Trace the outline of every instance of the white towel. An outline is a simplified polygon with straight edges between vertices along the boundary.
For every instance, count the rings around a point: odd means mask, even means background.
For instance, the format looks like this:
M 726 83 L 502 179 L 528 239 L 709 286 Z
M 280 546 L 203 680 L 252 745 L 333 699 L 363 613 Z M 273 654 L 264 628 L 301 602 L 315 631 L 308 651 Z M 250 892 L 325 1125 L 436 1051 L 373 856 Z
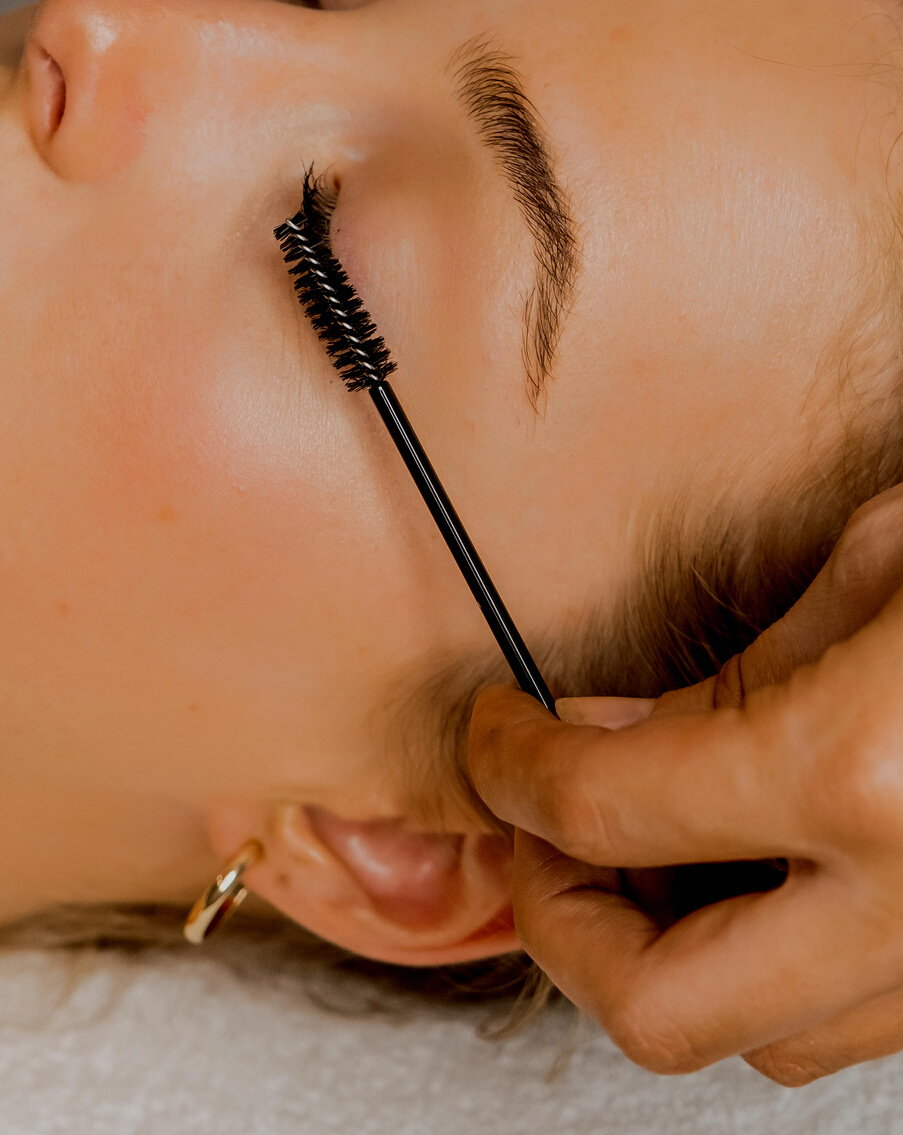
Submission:
M 893 1058 L 854 1069 L 801 1090 L 788 1091 L 766 1081 L 736 1060 L 688 1078 L 660 1079 L 631 1066 L 596 1028 L 584 1022 L 576 1050 L 557 1077 L 549 1077 L 572 1034 L 572 1013 L 556 1008 L 540 1025 L 507 1042 L 487 1042 L 474 1035 L 485 1009 L 412 1008 L 408 1019 L 342 1017 L 311 1005 L 300 980 L 283 974 L 238 977 L 222 963 L 196 955 L 132 960 L 103 955 L 65 998 L 70 968 L 59 955 L 0 954 L 0 1125 L 2 1135 L 476 1135 L 850 1135 L 903 1135 L 903 1058 Z

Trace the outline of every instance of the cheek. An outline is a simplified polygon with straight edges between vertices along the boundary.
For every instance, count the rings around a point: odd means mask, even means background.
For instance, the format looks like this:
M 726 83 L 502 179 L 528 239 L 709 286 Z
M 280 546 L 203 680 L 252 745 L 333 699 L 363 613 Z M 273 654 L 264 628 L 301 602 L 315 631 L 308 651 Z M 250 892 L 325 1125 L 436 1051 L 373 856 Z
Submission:
M 379 542 L 367 525 L 365 476 L 355 431 L 297 364 L 292 343 L 263 306 L 213 288 L 203 290 L 203 322 L 161 311 L 148 342 L 123 342 L 94 424 L 97 459 L 84 507 L 106 531 L 112 528 L 139 559 L 151 548 L 168 576 L 166 604 L 179 594 L 183 613 L 190 611 L 199 644 L 215 640 L 250 667 L 280 665 L 306 683 L 342 668 L 343 647 L 368 631 L 350 596 L 367 610 L 367 592 L 379 589 L 376 569 L 360 579 L 361 562 L 380 563 Z
M 207 710 L 223 761 L 253 729 L 263 748 L 297 761 L 299 738 L 328 750 L 360 746 L 360 714 L 348 714 L 347 690 L 353 688 L 363 709 L 372 701 L 374 684 L 415 648 L 402 571 L 394 583 L 392 529 L 367 467 L 369 438 L 329 380 L 328 368 L 302 373 L 294 322 L 285 325 L 267 290 L 192 275 L 175 255 L 159 270 L 145 251 L 134 271 L 127 256 L 106 259 L 99 245 L 86 245 L 55 265 L 61 284 L 19 341 L 15 373 L 20 401 L 5 451 L 8 487 L 5 639 L 25 651 L 24 685 L 41 684 L 53 698 L 83 716 L 101 714 L 108 737 L 120 718 L 124 742 L 133 745 L 136 723 L 147 720 L 149 737 L 168 732 L 176 749 L 200 726 L 181 715 Z M 81 277 L 93 281 L 90 293 L 72 284 Z

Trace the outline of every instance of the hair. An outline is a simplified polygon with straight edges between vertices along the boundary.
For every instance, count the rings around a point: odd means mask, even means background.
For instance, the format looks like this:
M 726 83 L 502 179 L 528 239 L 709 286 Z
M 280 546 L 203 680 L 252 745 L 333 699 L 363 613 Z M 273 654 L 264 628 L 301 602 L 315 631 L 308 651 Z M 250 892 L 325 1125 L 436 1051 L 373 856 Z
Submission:
M 525 300 L 525 333 L 521 351 L 528 382 L 528 396 L 535 409 L 554 362 L 564 323 L 574 298 L 580 258 L 577 233 L 566 191 L 556 180 L 550 146 L 536 108 L 526 94 L 512 57 L 497 48 L 491 36 L 476 36 L 455 52 L 450 64 L 463 104 L 509 183 L 534 242 L 537 277 Z
M 822 369 L 840 370 L 844 403 L 857 409 L 846 418 L 843 438 L 830 459 L 786 484 L 746 523 L 716 507 L 691 541 L 685 526 L 666 520 L 641 545 L 642 586 L 622 603 L 616 623 L 596 615 L 583 620 L 579 647 L 570 660 L 547 650 L 545 661 L 553 688 L 611 695 L 654 696 L 710 676 L 792 606 L 823 565 L 851 514 L 864 501 L 903 480 L 903 275 L 897 250 L 903 230 L 888 218 L 883 252 L 870 267 L 866 299 L 822 360 Z M 365 1013 L 394 1011 L 411 1000 L 451 1003 L 491 1002 L 496 1008 L 481 1030 L 486 1037 L 504 1037 L 528 1024 L 556 994 L 551 982 L 521 953 L 463 965 L 417 969 L 372 962 L 326 942 L 274 912 L 268 916 L 242 912 L 204 949 L 240 972 L 252 975 L 277 963 L 297 969 L 310 996 L 339 1012 Z M 0 949 L 56 949 L 74 953 L 116 951 L 193 951 L 181 934 L 185 910 L 161 904 L 61 905 L 0 928 Z M 416 690 L 422 713 L 415 716 L 424 728 L 424 714 L 432 716 L 431 736 L 441 736 L 454 751 L 446 755 L 462 781 L 468 780 L 462 754 L 476 689 L 504 675 L 494 657 L 475 676 L 473 666 L 452 665 Z M 325 997 L 315 978 L 326 971 L 347 976 L 347 995 L 336 1000 L 334 987 Z M 694 877 L 693 885 L 715 902 L 706 880 Z M 610 645 L 621 644 L 613 660 Z
M 213 958 L 239 976 L 253 981 L 284 973 L 300 980 L 301 993 L 321 1008 L 344 1015 L 407 1014 L 424 1004 L 466 1005 L 485 1004 L 488 1010 L 478 1032 L 487 1039 L 503 1039 L 527 1025 L 557 994 L 552 985 L 524 954 L 514 953 L 457 966 L 410 968 L 371 961 L 324 940 L 274 911 L 260 913 L 265 904 L 257 900 L 257 912 L 243 911 L 204 945 L 203 956 Z M 184 939 L 185 909 L 169 904 L 64 904 L 0 926 L 0 950 L 53 950 L 70 955 L 77 975 L 109 953 L 149 956 L 199 956 L 199 950 Z
M 851 460 L 853 439 L 851 435 L 831 478 L 816 476 L 792 494 L 783 494 L 751 524 L 752 542 L 738 542 L 726 520 L 711 517 L 704 538 L 691 548 L 676 529 L 664 530 L 650 546 L 644 587 L 622 611 L 619 627 L 588 619 L 578 657 L 592 660 L 579 678 L 548 659 L 554 686 L 576 681 L 585 693 L 655 695 L 710 676 L 795 603 L 828 557 L 850 514 L 869 497 L 903 480 L 903 447 L 889 438 L 903 438 L 903 422 L 896 408 L 886 435 L 872 441 L 861 435 L 856 442 L 859 458 Z M 453 1004 L 489 1002 L 491 1010 L 480 1032 L 489 1039 L 503 1038 L 525 1027 L 558 994 L 549 980 L 524 954 L 510 954 L 464 965 L 416 969 L 374 962 L 330 944 L 272 911 L 268 917 L 242 911 L 205 949 L 239 972 L 252 975 L 277 965 L 293 967 L 302 978 L 305 990 L 317 1003 L 343 1013 L 394 1012 L 414 1001 Z M 185 909 L 168 905 L 62 905 L 0 928 L 0 949 L 44 948 L 78 952 L 195 951 L 182 937 Z M 427 710 L 442 719 L 437 732 L 454 751 L 447 756 L 463 781 L 467 778 L 462 756 L 475 692 L 474 674 L 453 666 L 417 691 Z M 689 870 L 673 884 L 713 903 L 739 885 L 716 865 L 708 873 Z M 326 971 L 349 978 L 342 996 L 316 979 Z M 614 641 L 624 644 L 617 670 L 602 645 Z M 746 890 L 771 885 L 765 876 L 746 873 Z M 693 902 L 680 896 L 689 911 Z
M 816 380 L 839 374 L 836 403 L 844 425 L 841 441 L 771 497 L 738 537 L 738 517 L 716 507 L 691 542 L 685 526 L 664 521 L 640 547 L 643 587 L 625 599 L 615 624 L 593 613 L 579 627 L 581 670 L 550 649 L 545 660 L 553 687 L 593 694 L 652 696 L 710 677 L 793 605 L 819 571 L 857 506 L 903 480 L 903 201 L 891 174 L 895 139 L 887 160 L 886 196 L 862 219 L 871 253 L 861 275 L 861 304 L 846 317 L 836 339 L 824 353 Z M 419 970 L 373 962 L 332 945 L 284 918 L 242 912 L 204 949 L 240 972 L 254 973 L 278 960 L 309 976 L 328 971 L 348 976 L 349 999 L 326 1001 L 341 1012 L 391 1011 L 402 998 L 459 1003 L 495 1002 L 504 1012 L 485 1027 L 483 1035 L 501 1037 L 524 1025 L 556 995 L 552 984 L 522 953 L 461 965 Z M 55 949 L 73 953 L 193 951 L 183 938 L 184 909 L 162 904 L 60 905 L 0 927 L 0 949 Z M 472 671 L 453 665 L 419 688 L 416 695 L 451 748 L 462 779 L 467 777 L 460 760 L 475 692 Z M 892 52 L 899 50 L 899 37 L 880 63 L 881 74 L 896 84 L 898 71 Z M 490 60 L 489 79 L 504 84 L 508 77 L 500 60 Z M 615 667 L 604 647 L 614 640 L 623 646 Z M 498 675 L 492 662 L 482 672 L 490 681 Z M 311 980 L 307 989 L 322 1003 Z

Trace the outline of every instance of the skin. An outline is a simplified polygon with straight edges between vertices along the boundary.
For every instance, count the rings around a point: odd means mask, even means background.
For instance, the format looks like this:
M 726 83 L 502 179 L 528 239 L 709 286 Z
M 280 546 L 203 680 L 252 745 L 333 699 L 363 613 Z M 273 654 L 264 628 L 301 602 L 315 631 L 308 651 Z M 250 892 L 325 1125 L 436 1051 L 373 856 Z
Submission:
M 514 894 L 517 925 L 529 952 L 572 1000 L 601 1021 L 627 1054 L 646 1068 L 665 1074 L 690 1072 L 737 1052 L 765 1074 L 787 1086 L 801 1086 L 849 1065 L 903 1050 L 903 960 L 901 954 L 903 863 L 903 788 L 899 755 L 902 704 L 896 686 L 903 640 L 903 486 L 898 486 L 858 510 L 819 576 L 792 610 L 711 680 L 650 702 L 602 698 L 560 700 L 558 721 L 519 691 L 499 689 L 482 695 L 473 717 L 470 766 L 481 793 L 497 814 L 516 826 Z M 789 861 L 787 879 L 778 889 L 723 899 L 677 919 L 654 919 L 626 895 L 617 874 L 604 865 L 620 864 L 647 889 L 663 865 L 761 860 L 775 857 Z
M 399 362 L 396 388 L 528 642 L 560 631 L 592 604 L 608 610 L 641 571 L 636 541 L 651 519 L 679 506 L 691 532 L 716 502 L 749 516 L 797 469 L 838 441 L 849 419 L 835 372 L 820 369 L 863 300 L 862 272 L 874 259 L 863 225 L 883 200 L 893 95 L 871 67 L 891 26 L 883 8 L 858 0 L 655 2 L 576 0 L 379 0 L 326 13 L 263 0 L 51 0 L 39 9 L 22 65 L 0 82 L 0 340 L 4 345 L 0 422 L 2 768 L 0 810 L 5 876 L 0 917 L 15 917 L 54 901 L 191 900 L 244 839 L 261 839 L 266 859 L 248 875 L 254 890 L 289 915 L 349 948 L 391 961 L 430 965 L 513 949 L 509 847 L 450 791 L 427 826 L 409 763 L 393 748 L 390 706 L 399 687 L 451 658 L 492 648 L 487 630 L 366 400 L 345 392 L 293 299 L 271 229 L 298 208 L 303 172 L 311 162 L 341 183 L 334 246 Z M 547 391 L 533 410 L 522 371 L 520 311 L 533 274 L 530 240 L 510 192 L 453 99 L 448 57 L 473 36 L 492 36 L 512 58 L 539 113 L 579 230 L 582 272 Z

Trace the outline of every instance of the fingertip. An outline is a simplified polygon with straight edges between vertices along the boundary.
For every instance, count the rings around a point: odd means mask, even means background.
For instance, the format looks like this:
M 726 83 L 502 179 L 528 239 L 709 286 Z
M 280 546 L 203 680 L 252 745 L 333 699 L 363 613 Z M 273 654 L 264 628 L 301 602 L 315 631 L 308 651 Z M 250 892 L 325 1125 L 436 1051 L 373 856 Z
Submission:
M 545 721 L 558 725 L 556 718 L 537 700 L 519 689 L 508 686 L 492 686 L 482 691 L 477 697 L 471 717 L 468 741 L 468 767 L 478 791 L 483 795 L 495 779 L 496 770 L 504 766 L 512 745 L 512 735 L 520 736 L 525 725 L 528 729 L 536 723 Z
M 588 698 L 561 698 L 556 701 L 556 712 L 561 721 L 571 725 L 603 727 L 612 730 L 620 730 L 647 720 L 654 708 L 656 702 L 652 699 L 613 697 L 590 697 Z
M 471 720 L 471 731 L 486 724 L 497 725 L 512 725 L 552 716 L 537 699 L 515 687 L 500 685 L 488 687 L 480 692 L 475 702 Z

